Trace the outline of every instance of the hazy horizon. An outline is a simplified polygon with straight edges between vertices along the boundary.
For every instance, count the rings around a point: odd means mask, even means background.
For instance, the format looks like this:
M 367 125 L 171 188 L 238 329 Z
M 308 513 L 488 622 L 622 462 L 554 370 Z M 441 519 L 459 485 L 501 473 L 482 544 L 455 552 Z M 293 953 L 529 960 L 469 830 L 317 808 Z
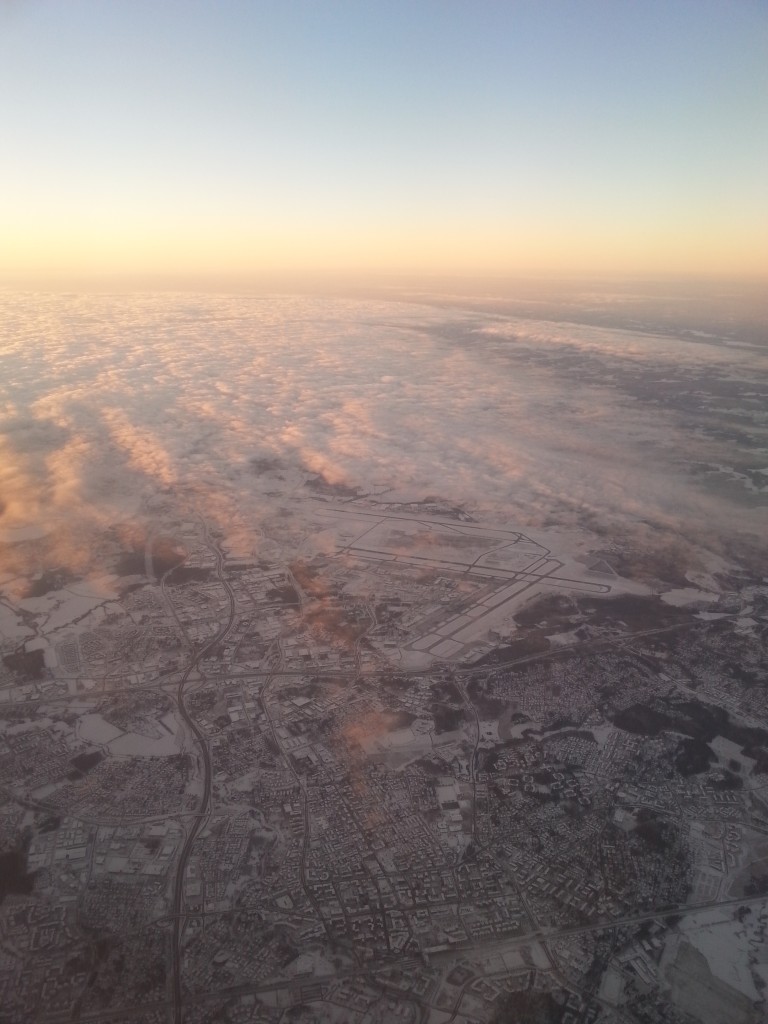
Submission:
M 768 3 L 745 0 L 0 0 L 0 86 L 4 102 L 0 235 L 0 1024 L 520 1024 L 762 1024 L 768 1002 Z
M 637 5 L 557 2 L 468 5 L 455 0 L 369 3 L 228 3 L 101 4 L 88 0 L 29 0 L 0 7 L 0 84 L 10 103 L 4 128 L 7 156 L 0 171 L 5 204 L 0 274 L 29 278 L 170 275 L 174 280 L 303 275 L 656 275 L 663 274 L 768 275 L 768 131 L 768 14 L 758 3 L 678 0 Z

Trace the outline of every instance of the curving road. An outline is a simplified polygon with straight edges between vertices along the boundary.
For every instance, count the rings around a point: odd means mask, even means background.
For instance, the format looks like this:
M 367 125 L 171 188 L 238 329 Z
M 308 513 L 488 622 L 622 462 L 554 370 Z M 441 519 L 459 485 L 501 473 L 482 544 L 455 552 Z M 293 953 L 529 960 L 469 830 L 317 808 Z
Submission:
M 206 543 L 215 556 L 217 577 L 227 593 L 229 601 L 229 611 L 227 623 L 194 655 L 179 681 L 177 692 L 178 710 L 184 722 L 195 736 L 201 751 L 203 767 L 203 793 L 197 815 L 186 837 L 178 862 L 170 914 L 173 920 L 172 951 L 172 992 L 174 1024 L 182 1024 L 181 938 L 183 919 L 183 891 L 185 874 L 192 847 L 209 813 L 212 778 L 210 753 L 206 737 L 186 708 L 184 701 L 184 692 L 187 681 L 203 657 L 226 637 L 233 627 L 235 616 L 235 596 L 223 573 L 224 556 L 221 550 L 211 539 L 207 523 L 203 520 Z

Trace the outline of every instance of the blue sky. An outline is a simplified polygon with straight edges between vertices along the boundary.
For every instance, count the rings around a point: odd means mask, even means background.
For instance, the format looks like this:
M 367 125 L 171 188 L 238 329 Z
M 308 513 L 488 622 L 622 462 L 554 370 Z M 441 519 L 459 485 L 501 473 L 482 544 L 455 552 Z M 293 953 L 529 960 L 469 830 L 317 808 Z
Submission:
M 768 4 L 751 0 L 636 2 L 469 2 L 422 0 L 395 2 L 200 2 L 196 0 L 17 0 L 0 7 L 0 87 L 5 98 L 4 129 L 7 156 L 0 170 L 9 233 L 0 247 L 1 272 L 55 269 L 232 272 L 278 269 L 503 271 L 507 270 L 766 271 L 768 148 Z

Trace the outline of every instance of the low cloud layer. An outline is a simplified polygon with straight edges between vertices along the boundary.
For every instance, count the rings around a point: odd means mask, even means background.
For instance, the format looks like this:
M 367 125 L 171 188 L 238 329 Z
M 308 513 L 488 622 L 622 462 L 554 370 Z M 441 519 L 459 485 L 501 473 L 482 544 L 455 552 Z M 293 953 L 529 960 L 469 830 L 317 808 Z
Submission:
M 436 304 L 289 297 L 4 295 L 4 382 L 0 390 L 0 538 L 11 543 L 31 528 L 70 537 L 90 531 L 141 517 L 158 493 L 170 496 L 178 509 L 200 509 L 229 533 L 259 533 L 265 521 L 301 493 L 312 474 L 333 485 L 402 501 L 436 495 L 518 525 L 587 526 L 603 537 L 637 535 L 644 543 L 676 541 L 726 551 L 736 540 L 759 544 L 766 496 L 760 471 L 768 465 L 765 411 L 768 364 L 763 350 L 734 346 L 717 333 L 684 337 L 563 322 L 540 321 Z

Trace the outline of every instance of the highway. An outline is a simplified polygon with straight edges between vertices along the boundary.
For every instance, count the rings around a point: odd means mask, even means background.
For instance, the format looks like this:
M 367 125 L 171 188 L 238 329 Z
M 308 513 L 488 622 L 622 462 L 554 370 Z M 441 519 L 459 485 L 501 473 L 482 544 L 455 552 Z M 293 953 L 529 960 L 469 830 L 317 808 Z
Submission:
M 605 931 L 650 921 L 675 917 L 682 917 L 701 912 L 764 903 L 768 898 L 764 895 L 731 899 L 723 901 L 684 905 L 626 915 L 616 919 L 564 927 L 542 928 L 535 931 L 488 941 L 458 943 L 428 955 L 431 963 L 486 957 L 492 953 L 512 952 L 535 943 L 547 942 L 577 934 Z M 242 983 L 200 993 L 196 998 L 197 1004 L 214 1003 L 219 1000 L 284 991 L 298 995 L 309 987 L 321 987 L 348 978 L 359 977 L 373 980 L 387 988 L 391 987 L 378 975 L 397 966 L 403 971 L 417 969 L 421 962 L 408 953 L 398 956 L 390 954 L 378 965 L 370 964 L 345 966 L 326 974 L 275 979 Z M 82 1014 L 80 1024 L 105 1024 L 113 1019 L 124 1024 L 131 1009 L 125 1006 L 112 1010 L 108 1009 Z M 46 1015 L 38 1024 L 64 1024 L 72 1018 L 68 1009 Z M 158 1000 L 135 1006 L 136 1011 L 162 1010 L 164 1003 Z M 417 1003 L 422 1001 L 397 988 L 396 993 Z
M 173 920 L 172 947 L 172 969 L 171 974 L 173 1017 L 174 1024 L 183 1024 L 181 963 L 181 946 L 183 926 L 186 918 L 183 912 L 183 893 L 186 870 L 193 845 L 209 813 L 212 779 L 210 752 L 206 738 L 186 708 L 184 701 L 184 694 L 186 683 L 202 658 L 225 638 L 233 627 L 235 618 L 235 596 L 224 575 L 224 555 L 218 546 L 212 541 L 207 523 L 203 520 L 206 543 L 214 554 L 216 562 L 216 576 L 228 594 L 229 610 L 226 625 L 194 655 L 179 681 L 176 694 L 179 713 L 183 720 L 195 737 L 201 752 L 203 767 L 203 792 L 196 818 L 190 828 L 181 851 L 177 867 L 170 914 Z

